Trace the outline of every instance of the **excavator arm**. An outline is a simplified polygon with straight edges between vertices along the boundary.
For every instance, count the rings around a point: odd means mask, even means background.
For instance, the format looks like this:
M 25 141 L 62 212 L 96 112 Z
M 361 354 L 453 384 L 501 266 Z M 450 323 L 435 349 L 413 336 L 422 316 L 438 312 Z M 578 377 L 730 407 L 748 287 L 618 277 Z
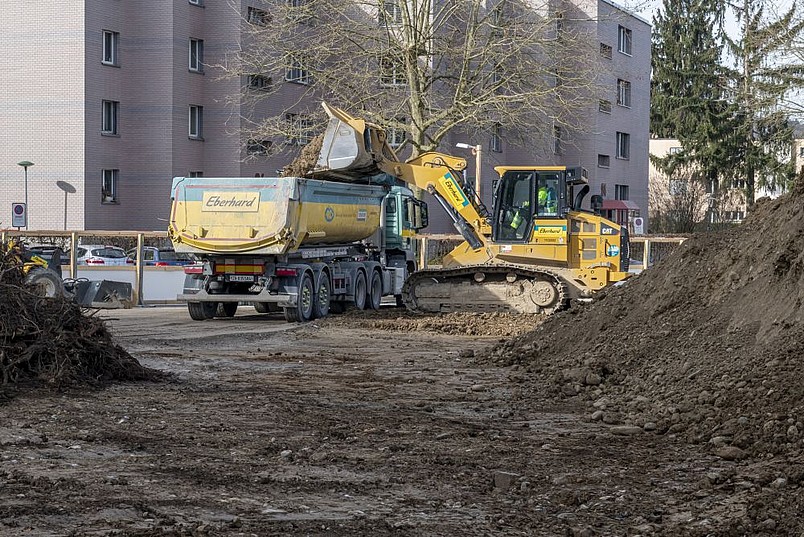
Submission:
M 313 175 L 337 177 L 349 180 L 386 173 L 408 184 L 428 192 L 433 195 L 452 218 L 454 226 L 474 250 L 484 247 L 490 234 L 488 216 L 470 186 L 464 181 L 462 173 L 466 166 L 466 160 L 437 152 L 427 152 L 405 162 L 400 161 L 388 143 L 385 131 L 379 127 L 368 123 L 326 103 L 321 103 L 330 118 Z

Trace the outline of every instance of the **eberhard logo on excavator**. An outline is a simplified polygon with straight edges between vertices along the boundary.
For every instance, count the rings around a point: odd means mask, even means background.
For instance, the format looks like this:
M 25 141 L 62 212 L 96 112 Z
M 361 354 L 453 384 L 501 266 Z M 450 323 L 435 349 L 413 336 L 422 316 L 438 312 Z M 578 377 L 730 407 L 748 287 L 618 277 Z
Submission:
M 442 268 L 421 270 L 409 276 L 403 290 L 404 303 L 411 309 L 431 312 L 454 311 L 508 311 L 549 314 L 566 307 L 571 299 L 591 296 L 594 292 L 628 277 L 629 238 L 627 229 L 582 206 L 583 199 L 589 191 L 584 169 L 563 166 L 499 166 L 495 168 L 499 175 L 491 211 L 487 210 L 470 183 L 463 178 L 466 160 L 440 153 L 428 152 L 404 162 L 398 160 L 381 128 L 324 103 L 324 107 L 330 117 L 314 176 L 326 179 L 352 179 L 384 173 L 431 193 L 446 208 L 456 229 L 465 241 L 444 257 Z M 558 211 L 539 206 L 537 194 L 541 189 L 553 189 L 557 194 Z

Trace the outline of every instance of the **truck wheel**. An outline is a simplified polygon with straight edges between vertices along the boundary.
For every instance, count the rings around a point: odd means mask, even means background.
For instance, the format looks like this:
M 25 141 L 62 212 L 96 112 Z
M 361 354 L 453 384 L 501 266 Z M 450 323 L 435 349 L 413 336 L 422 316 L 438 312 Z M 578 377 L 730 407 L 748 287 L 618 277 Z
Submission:
M 229 318 L 234 317 L 238 307 L 238 302 L 220 302 L 216 310 L 215 317 L 227 317 Z
M 27 274 L 24 281 L 25 285 L 31 288 L 36 295 L 47 298 L 52 298 L 63 295 L 63 282 L 55 272 L 45 269 L 34 269 Z
M 360 310 L 364 310 L 366 306 L 366 280 L 365 275 L 362 271 L 358 271 L 354 285 L 354 304 L 356 309 Z
M 369 289 L 367 306 L 374 310 L 379 310 L 380 308 L 382 297 L 382 284 L 381 277 L 378 271 L 373 271 L 371 278 L 371 285 Z
M 213 318 L 217 310 L 218 304 L 217 302 L 188 302 L 188 310 L 192 319 L 199 321 Z
M 306 322 L 312 319 L 315 298 L 314 293 L 314 287 L 312 278 L 309 272 L 305 272 L 303 275 L 299 284 L 298 291 L 297 303 L 295 307 L 284 308 L 285 317 L 288 322 Z
M 318 289 L 315 295 L 313 316 L 316 318 L 321 318 L 325 317 L 329 314 L 330 306 L 330 282 L 328 274 L 322 273 L 319 283 Z
M 267 313 L 276 312 L 280 310 L 280 309 L 276 303 L 270 302 L 256 302 L 253 303 L 255 310 L 259 313 Z

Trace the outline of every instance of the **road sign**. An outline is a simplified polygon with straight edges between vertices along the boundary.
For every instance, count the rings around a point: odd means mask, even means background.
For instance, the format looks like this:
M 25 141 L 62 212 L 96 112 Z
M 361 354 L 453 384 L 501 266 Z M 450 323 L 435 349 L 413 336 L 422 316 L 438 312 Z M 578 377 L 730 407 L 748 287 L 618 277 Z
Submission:
M 25 203 L 12 203 L 12 227 L 27 227 L 27 207 Z

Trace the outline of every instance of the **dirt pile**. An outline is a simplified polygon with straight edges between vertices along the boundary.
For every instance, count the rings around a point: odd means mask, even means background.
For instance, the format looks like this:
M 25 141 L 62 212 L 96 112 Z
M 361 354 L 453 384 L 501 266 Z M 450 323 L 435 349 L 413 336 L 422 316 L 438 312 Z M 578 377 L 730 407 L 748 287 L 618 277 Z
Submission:
M 412 313 L 402 308 L 389 308 L 378 311 L 367 311 L 351 310 L 341 315 L 328 317 L 326 321 L 329 325 L 401 332 L 422 332 L 436 334 L 444 334 L 508 338 L 521 335 L 532 330 L 544 320 L 541 316 L 503 313 L 462 313 L 428 314 Z
M 46 298 L 39 296 L 23 284 L 24 274 L 18 250 L 0 244 L 0 400 L 11 395 L 13 386 L 28 381 L 38 381 L 52 388 L 61 388 L 72 385 L 97 385 L 108 380 L 156 380 L 166 378 L 164 373 L 144 367 L 127 352 L 115 343 L 102 321 L 86 314 L 79 306 L 63 298 Z
M 708 443 L 713 452 L 727 459 L 802 451 L 804 434 L 804 326 L 801 321 L 804 292 L 804 192 L 799 189 L 776 200 L 761 200 L 742 226 L 720 233 L 693 236 L 662 262 L 620 287 L 605 291 L 593 304 L 556 315 L 536 330 L 493 349 L 486 358 L 500 364 L 520 363 L 551 386 L 551 394 L 586 399 L 592 419 L 637 427 L 663 434 L 674 434 L 696 443 Z M 534 399 L 545 397 L 543 383 L 537 381 L 523 396 Z
M 282 170 L 282 176 L 287 177 L 305 177 L 307 173 L 314 169 L 318 161 L 319 154 L 323 144 L 324 134 L 316 135 L 307 145 L 302 148 L 298 157 Z

